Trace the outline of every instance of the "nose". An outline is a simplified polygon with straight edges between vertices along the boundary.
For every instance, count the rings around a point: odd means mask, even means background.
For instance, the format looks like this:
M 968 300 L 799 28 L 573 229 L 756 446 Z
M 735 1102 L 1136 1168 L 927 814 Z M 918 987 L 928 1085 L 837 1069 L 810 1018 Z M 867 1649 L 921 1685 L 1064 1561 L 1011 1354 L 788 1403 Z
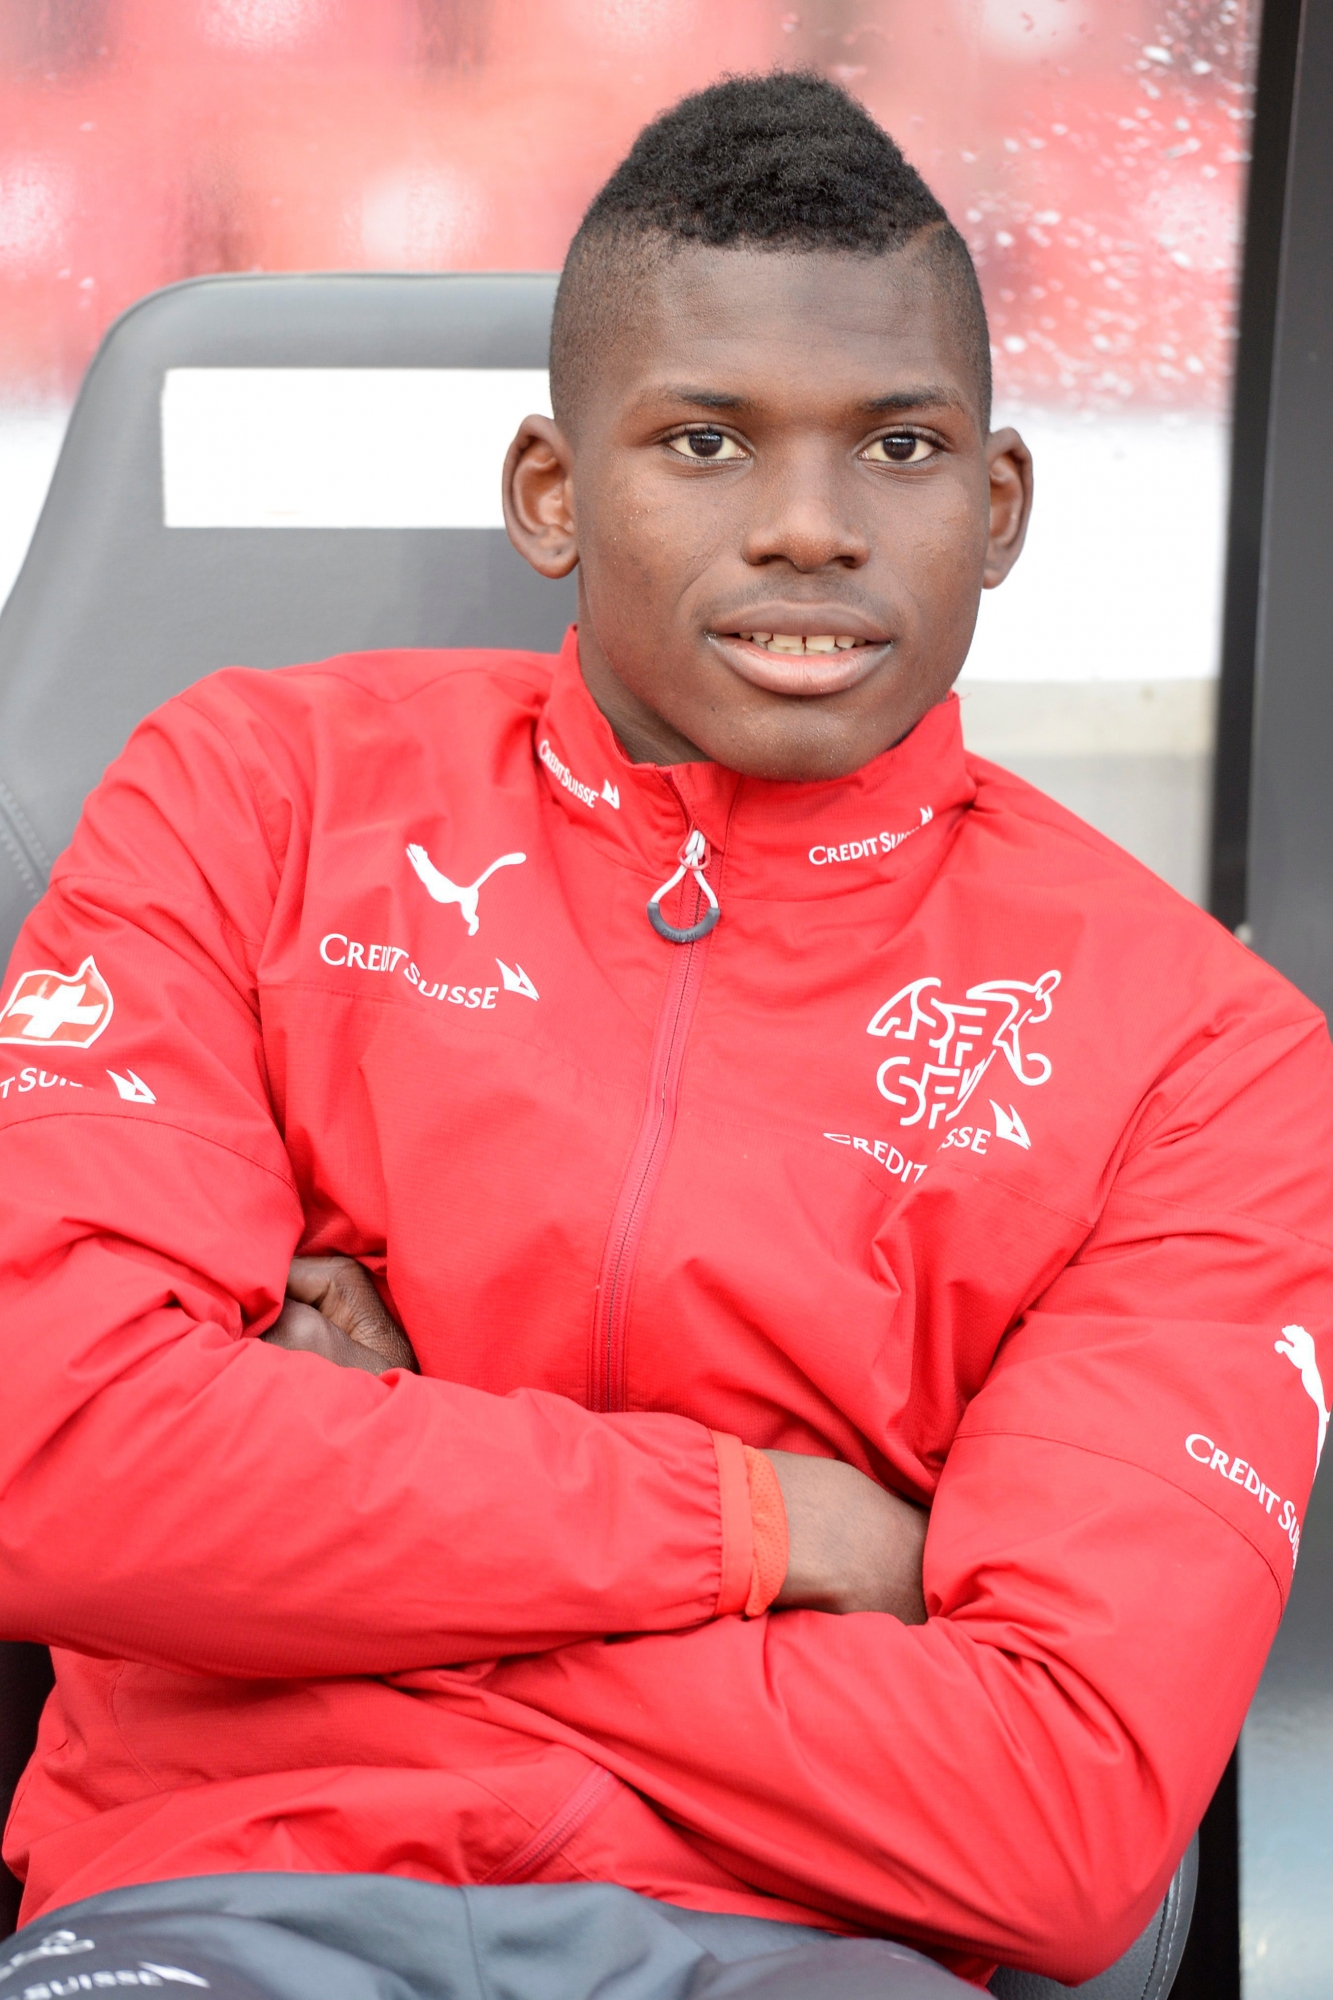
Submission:
M 750 486 L 757 507 L 742 543 L 746 563 L 759 567 L 782 561 L 801 573 L 811 573 L 830 567 L 857 569 L 870 559 L 870 541 L 856 517 L 853 491 L 839 479 L 836 469 L 814 453 L 802 453 L 773 468 L 768 479 Z

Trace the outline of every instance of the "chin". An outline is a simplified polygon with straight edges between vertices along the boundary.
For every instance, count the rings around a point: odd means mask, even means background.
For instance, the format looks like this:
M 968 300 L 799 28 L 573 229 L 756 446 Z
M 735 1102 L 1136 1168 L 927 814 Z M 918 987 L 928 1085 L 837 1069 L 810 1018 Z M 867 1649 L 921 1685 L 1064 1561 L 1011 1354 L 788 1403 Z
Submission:
M 746 777 L 773 782 L 800 783 L 827 783 L 846 778 L 874 759 L 888 744 L 839 741 L 836 736 L 814 742 L 806 734 L 799 741 L 785 742 L 771 738 L 731 740 L 714 748 L 701 745 L 714 760 Z
M 706 757 L 746 777 L 786 783 L 831 783 L 851 776 L 905 738 L 949 688 L 947 681 L 923 695 L 921 688 L 883 689 L 877 704 L 863 699 L 856 705 L 845 696 L 799 702 L 768 698 L 729 713 L 717 706 L 695 715 L 670 718 Z

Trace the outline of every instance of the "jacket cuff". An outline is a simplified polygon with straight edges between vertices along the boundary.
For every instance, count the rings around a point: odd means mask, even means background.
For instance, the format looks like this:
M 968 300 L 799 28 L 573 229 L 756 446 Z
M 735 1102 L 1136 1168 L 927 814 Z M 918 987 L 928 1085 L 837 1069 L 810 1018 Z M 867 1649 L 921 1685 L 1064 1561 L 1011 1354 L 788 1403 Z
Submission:
M 764 1452 L 745 1446 L 745 1457 L 749 1482 L 754 1554 L 750 1591 L 743 1609 L 745 1618 L 761 1616 L 770 1606 L 785 1582 L 789 1559 L 788 1526 L 783 1496 L 775 1468 Z
M 741 1613 L 747 1602 L 753 1581 L 754 1545 L 750 1491 L 745 1448 L 737 1436 L 712 1430 L 711 1435 L 717 1459 L 721 1524 L 721 1549 L 720 1576 L 715 1617 Z

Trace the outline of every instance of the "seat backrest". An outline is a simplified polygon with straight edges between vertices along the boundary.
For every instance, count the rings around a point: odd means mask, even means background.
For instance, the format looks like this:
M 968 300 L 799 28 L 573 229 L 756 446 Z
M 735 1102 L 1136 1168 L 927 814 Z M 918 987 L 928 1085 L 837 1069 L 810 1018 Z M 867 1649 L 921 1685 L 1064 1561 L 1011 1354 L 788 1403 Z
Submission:
M 1058 2000 L 1074 1992 L 1086 2000 L 1167 2000 L 1183 1958 L 1193 1910 L 1198 1872 L 1198 1838 L 1197 1833 L 1182 1859 L 1157 1914 L 1126 1953 L 1102 1974 L 1074 1989 L 1037 1974 L 1003 1969 L 993 1977 L 990 1990 L 999 2000 Z
M 206 673 L 229 663 L 269 667 L 365 648 L 494 644 L 555 650 L 574 610 L 573 584 L 543 581 L 514 552 L 497 520 L 498 463 L 472 464 L 478 412 L 504 408 L 502 370 L 546 370 L 553 276 L 421 274 L 226 276 L 189 281 L 142 299 L 109 330 L 82 387 L 29 553 L 0 619 L 0 967 L 102 771 L 144 714 Z M 179 437 L 164 433 L 164 394 Z M 513 377 L 519 397 L 539 383 Z M 301 371 L 278 380 L 248 371 Z M 405 497 L 385 510 L 386 487 Z
M 497 371 L 545 371 L 555 279 L 544 275 L 349 275 L 208 277 L 142 299 L 109 330 L 83 384 L 27 559 L 0 618 L 0 969 L 91 789 L 144 714 L 203 675 L 228 663 L 270 667 L 361 648 L 495 644 L 555 650 L 574 611 L 573 585 L 544 582 L 514 553 L 498 521 L 495 450 L 476 460 L 477 414 L 540 407 L 542 380 L 515 374 L 509 398 Z M 0 1825 L 30 1751 L 51 1672 L 46 1649 L 0 1642 Z M 351 525 L 202 525 L 283 517 L 294 469 L 253 426 L 264 421 L 265 395 L 286 447 L 314 460 L 329 497 L 314 494 L 315 518 Z M 0 1937 L 13 1927 L 18 1885 L 0 1868 Z M 164 398 L 184 421 L 183 439 L 164 431 Z M 385 488 L 406 493 L 406 503 L 385 505 Z M 240 412 L 241 435 L 218 431 Z M 309 483 L 295 498 L 311 513 Z

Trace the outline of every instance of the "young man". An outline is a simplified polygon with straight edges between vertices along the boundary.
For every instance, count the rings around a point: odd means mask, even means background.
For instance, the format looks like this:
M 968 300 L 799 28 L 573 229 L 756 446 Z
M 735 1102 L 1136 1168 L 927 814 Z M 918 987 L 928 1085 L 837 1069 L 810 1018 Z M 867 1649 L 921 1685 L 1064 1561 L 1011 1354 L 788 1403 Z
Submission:
M 1329 1322 L 1333 1069 L 1322 1016 L 1211 921 L 1041 795 L 963 752 L 953 696 L 979 602 L 1018 556 L 1031 493 L 1028 454 L 1013 431 L 990 432 L 986 324 L 966 248 L 891 143 L 846 96 L 809 77 L 724 83 L 650 127 L 588 213 L 564 273 L 552 345 L 555 421 L 528 420 L 505 472 L 511 537 L 545 574 L 579 571 L 580 622 L 559 656 L 414 653 L 216 676 L 148 720 L 104 781 L 16 950 L 0 1031 L 14 1074 L 40 1042 L 42 1090 L 0 1076 L 4 1153 L 0 1573 L 7 1630 L 54 1646 L 58 1678 L 5 1849 L 28 1888 L 5 1999 L 166 1979 L 245 1994 L 471 1992 L 470 1957 L 513 1993 L 934 1992 L 1008 1962 L 1080 1981 L 1120 1954 L 1148 1920 L 1225 1764 L 1283 1606 L 1326 1415 L 1315 1349 Z

